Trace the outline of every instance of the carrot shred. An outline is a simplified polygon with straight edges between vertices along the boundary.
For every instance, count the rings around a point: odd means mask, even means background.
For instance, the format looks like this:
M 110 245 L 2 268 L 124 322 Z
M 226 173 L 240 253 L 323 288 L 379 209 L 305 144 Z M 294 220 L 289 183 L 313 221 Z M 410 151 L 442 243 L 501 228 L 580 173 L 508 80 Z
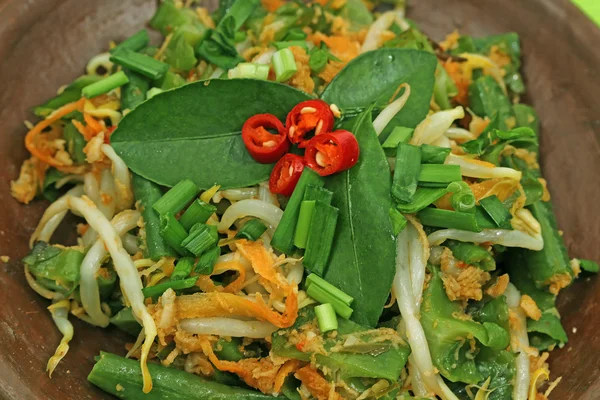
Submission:
M 95 134 L 97 134 L 102 131 L 104 130 L 104 128 L 100 122 L 87 113 L 84 113 L 84 120 L 86 123 Z
M 81 111 L 85 101 L 84 97 L 78 101 L 70 103 L 56 110 L 45 119 L 36 124 L 27 134 L 25 138 L 25 146 L 30 153 L 41 161 L 66 173 L 76 173 L 81 172 L 81 166 L 68 166 L 55 159 L 52 155 L 42 149 L 37 148 L 35 142 L 35 138 L 39 135 L 48 127 L 53 123 L 59 120 L 63 117 L 76 110 Z
M 272 254 L 259 242 L 253 242 L 243 239 L 236 243 L 238 251 L 247 259 L 250 261 L 255 273 L 274 286 L 281 289 L 286 292 L 290 289 L 288 282 L 285 279 L 277 270 L 274 266 L 274 260 Z
M 339 394 L 334 391 L 334 388 L 331 383 L 326 380 L 316 369 L 311 366 L 306 366 L 295 372 L 295 377 L 300 380 L 313 396 L 318 400 L 327 400 L 331 399 L 340 400 L 343 398 Z
M 281 314 L 269 308 L 260 295 L 256 295 L 256 302 L 234 294 L 228 293 L 212 292 L 178 296 L 176 301 L 178 318 L 224 317 L 231 316 L 238 316 L 254 318 L 269 322 L 280 328 L 285 328 L 294 324 L 298 314 L 298 298 L 296 290 L 291 290 L 288 295 L 285 302 L 285 311 Z

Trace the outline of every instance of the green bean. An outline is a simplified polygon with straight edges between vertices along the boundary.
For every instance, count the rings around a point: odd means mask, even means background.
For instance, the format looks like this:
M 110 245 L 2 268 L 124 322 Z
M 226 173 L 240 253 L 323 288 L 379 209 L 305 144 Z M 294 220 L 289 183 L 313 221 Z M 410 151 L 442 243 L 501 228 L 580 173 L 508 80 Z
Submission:
M 102 352 L 100 356 L 88 377 L 89 381 L 103 390 L 121 399 L 166 400 L 204 399 L 219 400 L 261 400 L 274 399 L 270 396 L 246 389 L 233 387 L 205 379 L 178 369 L 165 367 L 155 364 L 147 364 L 153 381 L 153 390 L 146 394 L 142 392 L 142 375 L 139 363 L 135 360 L 123 358 L 109 353 Z

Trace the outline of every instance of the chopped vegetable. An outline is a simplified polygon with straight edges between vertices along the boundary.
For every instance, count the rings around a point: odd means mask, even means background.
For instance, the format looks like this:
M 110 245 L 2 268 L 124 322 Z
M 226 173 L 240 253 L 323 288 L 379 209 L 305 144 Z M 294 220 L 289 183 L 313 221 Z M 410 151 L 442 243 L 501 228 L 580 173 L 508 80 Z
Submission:
M 326 176 L 352 168 L 357 162 L 359 157 L 360 151 L 358 143 L 355 137 L 351 132 L 344 130 L 337 130 L 330 133 L 322 133 L 317 135 L 309 141 L 306 147 L 305 159 L 307 166 L 314 170 L 322 176 Z
M 248 221 L 242 226 L 236 235 L 236 237 L 240 238 L 244 238 L 251 241 L 257 241 L 267 229 L 267 228 L 260 220 L 255 218 Z
M 198 188 L 191 180 L 183 180 L 173 187 L 158 200 L 154 203 L 153 207 L 158 213 L 162 215 L 170 213 L 175 214 L 182 210 L 193 198 L 197 196 L 200 190 Z
M 109 51 L 111 54 L 115 53 L 123 49 L 128 49 L 136 52 L 141 50 L 147 46 L 149 42 L 149 37 L 147 29 L 142 29 L 131 36 Z
M 160 215 L 160 235 L 167 244 L 180 255 L 185 256 L 191 254 L 182 246 L 182 242 L 187 238 L 188 234 L 187 232 L 173 214 L 169 213 Z
M 334 239 L 337 223 L 339 211 L 338 209 L 330 205 L 320 201 L 316 201 L 314 207 L 307 239 L 306 244 L 306 248 L 303 262 L 307 269 L 318 274 L 323 275 L 326 269 L 330 255 Z
M 319 325 L 319 330 L 323 333 L 338 329 L 338 324 L 336 314 L 332 304 L 326 303 L 315 307 L 315 312 Z
M 179 218 L 179 221 L 184 228 L 184 229 L 188 230 L 194 225 L 198 223 L 206 223 L 210 216 L 216 212 L 217 208 L 214 206 L 206 203 L 199 199 L 196 199 Z
M 194 259 L 187 257 L 179 259 L 170 277 L 171 281 L 175 281 L 184 279 L 188 277 L 192 271 L 194 267 Z
M 391 194 L 398 202 L 409 203 L 412 201 L 417 190 L 417 185 L 420 173 L 422 152 L 419 147 L 400 142 L 397 147 L 396 158 Z
M 302 175 L 305 168 L 304 160 L 302 157 L 292 154 L 287 154 L 279 160 L 273 169 L 269 181 L 269 188 L 272 193 L 280 194 L 284 196 L 291 196 L 295 189 Z
M 130 81 L 123 71 L 120 71 L 103 79 L 99 81 L 93 83 L 87 86 L 82 89 L 82 95 L 88 98 L 92 98 L 109 92 L 112 90 L 124 85 Z
M 278 161 L 289 149 L 290 144 L 287 139 L 283 125 L 276 116 L 269 114 L 257 114 L 248 119 L 242 128 L 242 138 L 251 156 L 258 162 L 268 164 Z M 268 129 L 275 130 L 274 134 L 269 132 Z
M 329 105 L 321 100 L 309 100 L 297 104 L 288 114 L 286 118 L 286 128 L 289 139 L 293 144 L 297 144 L 301 147 L 306 147 L 309 139 L 307 136 L 313 130 L 315 136 L 321 134 L 331 132 L 334 125 L 334 116 Z
M 289 48 L 285 48 L 274 53 L 273 55 L 272 62 L 273 67 L 276 77 L 276 82 L 283 82 L 288 81 L 291 77 L 295 75 L 298 70 L 294 56 L 292 52 Z
M 293 248 L 293 241 L 301 205 L 303 200 L 305 191 L 308 185 L 323 186 L 324 183 L 316 172 L 308 168 L 304 168 L 293 192 L 277 228 L 272 238 L 271 245 L 276 249 L 286 254 L 290 254 Z
M 155 80 L 161 79 L 167 72 L 169 68 L 169 65 L 145 55 L 138 53 L 126 48 L 124 48 L 111 55 L 110 60 L 111 61 L 121 66 L 132 70 L 150 79 Z

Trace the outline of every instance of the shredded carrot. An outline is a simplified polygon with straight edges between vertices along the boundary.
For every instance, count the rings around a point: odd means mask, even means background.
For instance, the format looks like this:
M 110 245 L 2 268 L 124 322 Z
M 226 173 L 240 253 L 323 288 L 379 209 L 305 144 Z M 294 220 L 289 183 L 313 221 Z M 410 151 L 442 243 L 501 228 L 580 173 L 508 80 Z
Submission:
M 56 110 L 45 119 L 34 126 L 27 134 L 25 138 L 25 145 L 30 153 L 41 161 L 49 165 L 54 167 L 63 172 L 70 173 L 77 173 L 81 172 L 81 166 L 69 166 L 57 160 L 46 150 L 38 148 L 35 143 L 35 139 L 39 135 L 48 127 L 53 123 L 72 112 L 77 110 L 82 111 L 85 99 L 83 98 L 76 102 L 70 103 Z
M 328 36 L 322 33 L 318 32 L 309 36 L 308 40 L 315 44 L 316 46 L 320 46 L 322 41 L 325 43 L 333 55 L 344 62 L 348 62 L 357 57 L 360 53 L 360 45 L 359 41 L 347 36 L 336 35 L 332 36 Z
M 84 113 L 84 120 L 89 127 L 97 134 L 104 130 L 104 128 L 100 122 L 87 113 Z
M 341 400 L 342 398 L 339 394 L 333 391 L 332 383 L 328 382 L 316 369 L 311 366 L 306 366 L 295 372 L 295 377 L 301 381 L 302 383 L 317 400 L 331 400 L 329 399 Z
M 477 201 L 481 200 L 483 198 L 491 195 L 495 195 L 502 201 L 504 201 L 510 197 L 518 187 L 518 183 L 511 179 L 500 179 L 496 178 L 494 179 L 490 179 L 475 183 L 469 185 Z
M 267 11 L 272 12 L 276 11 L 278 9 L 286 3 L 282 0 L 261 0 L 262 5 Z
M 229 262 L 223 262 L 215 265 L 212 275 L 218 275 L 226 271 L 237 271 L 238 277 L 226 286 L 216 286 L 209 275 L 200 275 L 196 285 L 204 292 L 214 292 L 239 293 L 246 279 L 246 271 L 243 265 L 237 261 L 231 261 Z
M 243 239 L 236 243 L 238 249 L 244 258 L 250 261 L 255 273 L 277 288 L 282 288 L 285 292 L 289 291 L 289 284 L 274 266 L 274 256 L 265 248 L 261 242 L 253 242 Z
M 276 364 L 269 358 L 249 358 L 236 362 L 220 360 L 214 353 L 210 341 L 206 338 L 201 340 L 200 344 L 204 354 L 218 370 L 237 374 L 250 386 L 258 389 L 267 394 L 278 393 L 283 385 L 287 376 L 300 368 L 302 362 L 298 360 L 289 360 L 282 364 Z
M 463 160 L 469 163 L 485 167 L 490 168 L 497 168 L 495 167 L 497 166 L 492 163 L 476 159 L 464 157 Z
M 466 106 L 469 104 L 469 88 L 471 84 L 472 77 L 464 72 L 461 67 L 461 63 L 453 61 L 452 59 L 448 59 L 443 65 L 446 70 L 448 74 L 454 82 L 458 90 L 458 94 L 453 99 L 459 104 Z
M 256 295 L 256 302 L 240 296 L 229 293 L 212 292 L 178 296 L 176 300 L 177 304 L 177 314 L 179 319 L 186 318 L 217 317 L 237 316 L 250 317 L 269 322 L 280 328 L 285 328 L 294 324 L 298 314 L 298 299 L 297 290 L 294 289 L 289 292 L 285 302 L 285 310 L 282 315 L 269 308 L 260 295 Z

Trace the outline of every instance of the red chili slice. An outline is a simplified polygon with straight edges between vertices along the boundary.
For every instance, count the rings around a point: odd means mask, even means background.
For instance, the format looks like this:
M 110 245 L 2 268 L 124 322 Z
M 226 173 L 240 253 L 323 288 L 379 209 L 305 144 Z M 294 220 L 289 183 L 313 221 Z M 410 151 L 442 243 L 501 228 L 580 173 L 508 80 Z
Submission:
M 321 100 L 309 100 L 300 103 L 293 108 L 287 116 L 286 121 L 286 127 L 290 141 L 295 144 L 299 144 L 300 149 L 306 147 L 308 140 L 306 136 L 309 132 L 314 131 L 315 136 L 324 133 L 329 132 L 333 129 L 334 121 L 334 116 L 328 104 Z
M 287 196 L 291 196 L 299 180 L 305 166 L 304 159 L 300 156 L 293 154 L 287 154 L 278 161 L 271 173 L 269 181 L 269 188 L 271 192 Z
M 350 168 L 354 166 L 358 160 L 360 152 L 359 146 L 355 137 L 351 132 L 344 130 L 338 130 L 333 132 L 320 134 L 309 141 L 305 153 L 305 161 L 308 167 L 314 170 L 322 176 L 330 175 Z
M 290 144 L 287 138 L 286 132 L 284 127 L 277 117 L 271 114 L 258 114 L 249 118 L 245 123 L 242 129 L 242 139 L 250 154 L 257 162 L 267 164 L 277 162 L 289 149 Z M 277 131 L 277 134 L 270 133 L 267 129 L 273 129 Z

